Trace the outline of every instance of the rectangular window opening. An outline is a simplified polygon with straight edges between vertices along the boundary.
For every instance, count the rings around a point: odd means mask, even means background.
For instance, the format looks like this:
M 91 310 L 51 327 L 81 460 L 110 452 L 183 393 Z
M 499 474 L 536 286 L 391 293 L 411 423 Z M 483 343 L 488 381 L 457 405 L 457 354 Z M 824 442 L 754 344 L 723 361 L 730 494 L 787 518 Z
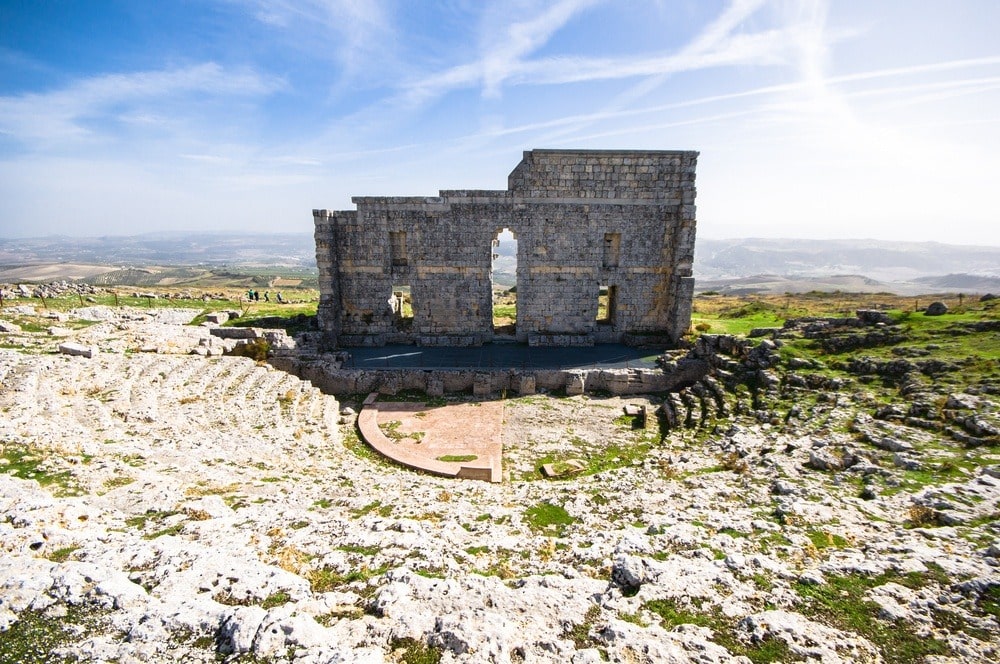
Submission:
M 614 320 L 617 295 L 617 287 L 612 285 L 601 285 L 599 289 L 597 312 L 596 320 L 600 324 L 612 324 Z
M 621 233 L 605 233 L 604 237 L 603 252 L 603 265 L 605 268 L 618 267 L 620 259 Z
M 407 329 L 412 326 L 414 316 L 411 289 L 409 285 L 393 285 L 389 303 L 397 329 Z
M 389 233 L 391 262 L 392 266 L 406 266 L 408 263 L 407 256 L 406 235 L 406 231 L 392 231 Z

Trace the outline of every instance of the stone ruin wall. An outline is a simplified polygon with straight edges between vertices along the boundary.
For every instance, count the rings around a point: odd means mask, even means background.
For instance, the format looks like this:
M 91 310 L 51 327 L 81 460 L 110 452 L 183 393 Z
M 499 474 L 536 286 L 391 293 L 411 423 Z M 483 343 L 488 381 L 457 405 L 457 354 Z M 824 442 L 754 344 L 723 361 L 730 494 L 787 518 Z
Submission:
M 510 230 L 518 242 L 516 340 L 536 345 L 590 345 L 601 342 L 674 342 L 689 328 L 693 287 L 691 273 L 695 235 L 695 152 L 529 150 L 510 176 L 507 191 L 443 190 L 438 197 L 355 197 L 356 211 L 313 210 L 321 293 L 318 321 L 328 347 L 414 343 L 427 346 L 464 346 L 488 343 L 495 339 L 492 316 L 492 249 L 500 231 Z M 410 287 L 413 319 L 400 318 L 393 291 L 398 286 Z M 597 321 L 599 288 L 610 287 L 614 303 L 609 321 Z

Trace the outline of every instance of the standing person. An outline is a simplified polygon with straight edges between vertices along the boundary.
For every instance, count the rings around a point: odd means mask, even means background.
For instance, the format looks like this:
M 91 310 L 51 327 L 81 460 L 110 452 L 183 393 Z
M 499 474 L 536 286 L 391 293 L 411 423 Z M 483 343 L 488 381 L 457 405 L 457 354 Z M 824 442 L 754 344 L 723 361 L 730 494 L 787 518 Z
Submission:
M 284 301 L 280 292 L 280 291 L 276 293 L 277 302 L 279 303 L 283 303 Z
M 249 289 L 247 292 L 247 298 L 248 302 L 252 302 L 253 300 L 254 293 L 253 289 Z
M 254 299 L 255 301 L 259 301 L 260 297 L 260 295 L 258 291 L 254 291 Z

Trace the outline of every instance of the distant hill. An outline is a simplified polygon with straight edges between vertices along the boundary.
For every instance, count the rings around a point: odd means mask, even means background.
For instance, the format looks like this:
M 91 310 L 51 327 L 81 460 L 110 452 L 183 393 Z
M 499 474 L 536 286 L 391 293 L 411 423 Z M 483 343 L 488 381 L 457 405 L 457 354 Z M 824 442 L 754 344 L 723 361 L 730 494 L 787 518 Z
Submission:
M 863 240 L 740 239 L 697 239 L 694 269 L 698 291 L 715 290 L 726 292 L 803 292 L 812 290 L 912 294 L 940 292 L 1000 293 L 1000 247 L 963 246 L 929 242 L 922 243 Z M 59 236 L 42 238 L 0 240 L 0 283 L 86 279 L 98 283 L 123 283 L 133 274 L 145 281 L 184 278 L 168 268 L 197 267 L 210 269 L 214 273 L 233 267 L 246 274 L 248 268 L 275 268 L 297 274 L 316 274 L 314 240 L 310 233 L 236 234 L 179 232 L 81 238 Z M 516 242 L 504 239 L 494 248 L 497 285 L 510 286 L 515 282 Z M 142 276 L 151 268 L 156 276 Z
M 764 273 L 779 274 L 784 276 L 811 277 L 834 275 L 863 275 L 870 279 L 887 282 L 907 282 L 926 277 L 961 274 L 1000 277 L 1000 247 L 950 245 L 933 242 L 922 243 L 869 240 L 810 240 L 749 238 L 720 240 L 697 239 L 694 269 L 696 278 L 711 280 L 742 277 Z
M 933 242 L 922 243 L 868 240 L 809 240 L 745 238 L 723 240 L 699 239 L 696 243 L 694 270 L 697 291 L 714 290 L 733 293 L 769 292 L 773 293 L 841 290 L 845 292 L 890 292 L 906 295 L 940 292 L 1000 293 L 1000 247 L 950 245 Z
M 15 267 L 23 264 L 60 262 L 85 264 L 125 266 L 174 265 L 249 265 L 315 268 L 315 247 L 313 235 L 306 233 L 248 234 L 195 233 L 171 232 L 124 236 L 78 237 L 56 236 L 37 238 L 0 240 L 0 266 Z

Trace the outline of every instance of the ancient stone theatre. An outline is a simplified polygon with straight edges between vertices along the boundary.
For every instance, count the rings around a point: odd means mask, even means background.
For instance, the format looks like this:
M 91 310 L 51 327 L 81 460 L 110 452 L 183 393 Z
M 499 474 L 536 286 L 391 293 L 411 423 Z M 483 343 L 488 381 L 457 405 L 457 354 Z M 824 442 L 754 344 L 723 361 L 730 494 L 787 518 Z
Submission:
M 692 266 L 695 236 L 695 171 L 698 152 L 688 151 L 528 150 L 509 176 L 507 190 L 442 190 L 437 197 L 354 196 L 355 211 L 313 210 L 321 296 L 317 317 L 327 347 L 413 343 L 426 346 L 471 346 L 508 338 L 538 346 L 588 345 L 610 342 L 638 344 L 675 342 L 689 328 L 693 287 Z M 517 238 L 517 321 L 510 337 L 493 328 L 492 250 L 504 229 Z M 408 293 L 411 306 L 403 307 L 403 293 Z

